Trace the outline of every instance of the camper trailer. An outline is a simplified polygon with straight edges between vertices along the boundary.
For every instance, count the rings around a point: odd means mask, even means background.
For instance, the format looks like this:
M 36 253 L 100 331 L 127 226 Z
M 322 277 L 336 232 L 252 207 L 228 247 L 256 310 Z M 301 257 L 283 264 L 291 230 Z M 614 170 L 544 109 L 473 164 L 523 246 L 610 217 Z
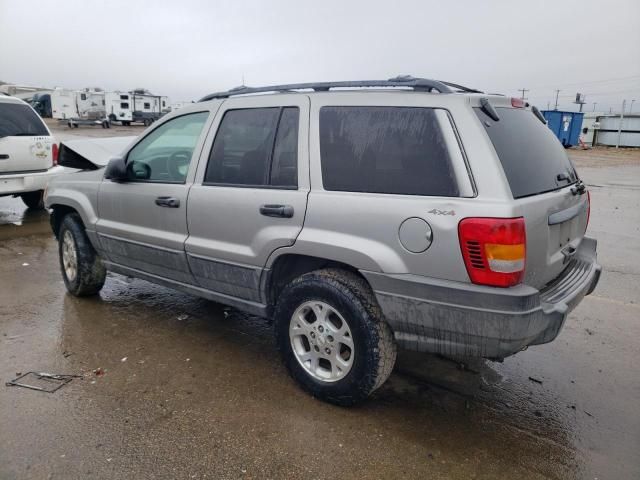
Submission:
M 127 127 L 133 122 L 139 122 L 145 125 L 149 125 L 171 110 L 168 97 L 162 96 L 154 95 L 143 89 L 138 89 L 128 92 L 107 92 L 105 95 L 106 115 L 110 122 L 120 122 Z
M 117 91 L 113 92 L 105 92 L 105 100 L 106 116 L 110 122 L 120 122 L 127 127 L 133 120 L 133 112 L 132 97 L 129 92 L 124 92 Z
M 51 93 L 51 110 L 53 119 L 66 120 L 72 119 L 85 120 L 97 120 L 105 118 L 104 92 L 98 89 L 91 89 L 87 88 L 79 91 L 60 88 L 56 88 Z
M 136 89 L 131 92 L 133 113 L 133 121 L 145 123 L 145 125 L 149 125 L 153 122 L 158 119 L 171 110 L 168 97 L 155 95 L 143 89 Z
M 76 93 L 76 99 L 78 115 L 78 118 L 82 120 L 100 120 L 106 118 L 105 109 L 105 93 L 102 89 L 96 88 L 86 88 Z
M 78 113 L 76 101 L 76 92 L 72 90 L 60 88 L 56 88 L 51 92 L 50 97 L 52 116 L 52 118 L 62 120 L 78 117 Z

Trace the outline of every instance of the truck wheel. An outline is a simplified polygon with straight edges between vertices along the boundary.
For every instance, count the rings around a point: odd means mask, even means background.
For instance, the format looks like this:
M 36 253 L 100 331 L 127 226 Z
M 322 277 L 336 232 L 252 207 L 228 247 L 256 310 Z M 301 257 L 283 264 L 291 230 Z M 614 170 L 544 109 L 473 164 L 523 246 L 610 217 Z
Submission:
M 278 348 L 289 373 L 303 388 L 314 396 L 334 404 L 345 406 L 353 405 L 364 400 L 385 382 L 391 373 L 396 359 L 396 346 L 391 329 L 384 319 L 380 308 L 368 284 L 354 273 L 336 269 L 325 269 L 304 274 L 291 282 L 280 295 L 275 314 L 275 331 Z
M 44 209 L 43 193 L 42 189 L 38 191 L 24 193 L 20 195 L 22 200 L 29 209 L 40 210 Z
M 75 296 L 87 296 L 97 294 L 103 287 L 106 277 L 106 270 L 99 256 L 89 241 L 80 218 L 77 214 L 67 214 L 62 221 L 58 236 L 59 244 L 59 257 L 63 279 L 68 292 Z

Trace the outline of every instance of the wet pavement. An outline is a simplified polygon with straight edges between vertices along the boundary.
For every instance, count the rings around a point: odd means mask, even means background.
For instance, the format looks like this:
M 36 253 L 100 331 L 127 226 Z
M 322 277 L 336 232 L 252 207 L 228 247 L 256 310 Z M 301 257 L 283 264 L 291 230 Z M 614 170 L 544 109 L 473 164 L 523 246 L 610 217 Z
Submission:
M 49 231 L 47 214 L 26 211 L 19 199 L 0 198 L 0 479 L 149 478 L 471 478 L 640 479 L 640 213 L 640 156 L 629 153 L 626 158 L 606 152 L 572 152 L 593 195 L 589 235 L 597 237 L 604 273 L 599 287 L 572 313 L 559 337 L 550 344 L 533 347 L 500 363 L 485 361 L 462 363 L 437 357 L 401 352 L 397 366 L 389 381 L 361 407 L 346 409 L 321 403 L 298 389 L 281 366 L 268 324 L 217 304 L 134 279 L 111 274 L 99 297 L 81 300 L 67 295 L 59 272 L 56 243 Z M 30 370 L 84 375 L 52 394 L 4 386 L 4 382 Z

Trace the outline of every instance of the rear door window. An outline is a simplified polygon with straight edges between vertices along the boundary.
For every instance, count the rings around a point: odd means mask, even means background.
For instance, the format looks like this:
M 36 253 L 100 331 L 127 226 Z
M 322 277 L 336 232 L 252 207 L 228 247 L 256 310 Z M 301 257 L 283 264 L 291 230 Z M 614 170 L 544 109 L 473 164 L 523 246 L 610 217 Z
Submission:
M 297 107 L 268 107 L 261 108 L 230 110 L 225 113 L 216 134 L 205 176 L 204 184 L 291 188 L 297 187 L 297 165 L 299 110 Z
M 320 144 L 323 185 L 325 190 L 452 197 L 460 195 L 455 173 L 436 110 L 430 108 L 360 106 L 333 106 L 320 108 Z
M 6 103 L 2 102 L 0 105 L 0 138 L 10 136 L 48 136 L 49 134 L 43 122 L 37 114 L 28 105 L 13 103 Z
M 577 181 L 577 174 L 562 145 L 549 129 L 530 110 L 511 108 L 496 108 L 500 121 L 494 121 L 479 108 L 473 108 L 490 138 L 502 165 L 514 198 L 520 198 L 560 189 Z

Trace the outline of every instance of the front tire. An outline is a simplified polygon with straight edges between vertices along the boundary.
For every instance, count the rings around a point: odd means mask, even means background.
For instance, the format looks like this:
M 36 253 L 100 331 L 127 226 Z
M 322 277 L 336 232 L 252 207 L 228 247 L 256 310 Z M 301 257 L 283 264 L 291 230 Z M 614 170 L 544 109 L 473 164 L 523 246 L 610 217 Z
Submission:
M 386 381 L 395 365 L 396 347 L 391 329 L 385 320 L 373 293 L 364 279 L 351 272 L 335 269 L 326 269 L 307 273 L 291 282 L 280 295 L 275 314 L 275 330 L 278 347 L 288 371 L 301 387 L 316 397 L 337 405 L 349 406 L 363 401 Z
M 88 239 L 80 218 L 77 214 L 70 214 L 65 216 L 62 221 L 58 236 L 60 265 L 64 282 L 67 289 L 73 296 L 87 296 L 97 294 L 103 287 L 106 277 L 106 270 L 102 261 Z
M 20 195 L 22 200 L 29 209 L 40 210 L 44 209 L 43 190 L 38 190 L 40 191 L 30 192 L 24 193 Z

